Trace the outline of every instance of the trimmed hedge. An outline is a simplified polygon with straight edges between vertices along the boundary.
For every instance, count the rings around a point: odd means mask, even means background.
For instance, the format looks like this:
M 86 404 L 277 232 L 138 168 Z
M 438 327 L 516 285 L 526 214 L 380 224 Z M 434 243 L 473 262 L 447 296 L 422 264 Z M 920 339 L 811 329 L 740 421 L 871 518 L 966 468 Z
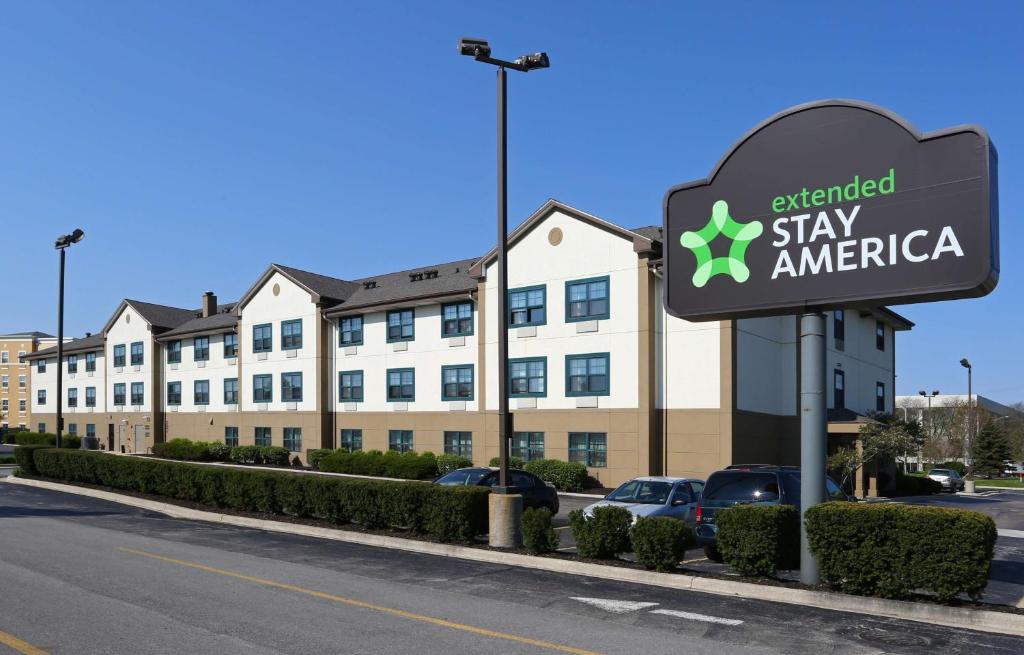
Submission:
M 927 477 L 907 475 L 901 472 L 897 471 L 895 490 L 897 496 L 906 496 L 936 494 L 941 493 L 942 488 L 940 483 Z
M 553 552 L 559 547 L 559 536 L 552 526 L 552 514 L 547 508 L 528 508 L 523 512 L 522 521 L 523 545 L 531 554 L 539 554 Z
M 810 547 L 820 566 L 823 582 L 847 593 L 904 599 L 917 589 L 933 593 L 942 601 L 950 601 L 963 592 L 975 600 L 979 599 L 987 583 L 997 532 L 994 521 L 986 515 L 971 511 L 945 508 L 902 505 L 872 505 L 832 502 L 813 507 L 807 512 L 806 519 Z
M 234 447 L 230 451 L 229 458 L 231 462 L 243 464 L 281 466 L 288 466 L 290 453 L 287 449 L 277 446 L 263 446 L 247 445 Z
M 153 453 L 160 457 L 190 461 L 207 461 L 211 459 L 210 448 L 213 444 L 209 442 L 194 441 L 184 438 L 175 438 L 165 442 L 154 444 L 152 448 Z
M 461 468 L 471 467 L 473 465 L 472 460 L 463 456 L 452 454 L 443 454 L 436 457 L 437 474 L 442 475 Z
M 451 487 L 424 483 L 345 479 L 334 477 L 204 466 L 153 459 L 120 457 L 105 453 L 38 448 L 32 452 L 32 462 L 39 475 L 59 480 L 100 485 L 135 492 L 154 494 L 216 507 L 243 511 L 282 514 L 324 520 L 337 524 L 353 523 L 372 529 L 395 528 L 428 535 L 442 541 L 472 543 L 477 535 L 486 533 L 488 528 L 488 489 L 480 487 Z
M 41 433 L 25 431 L 19 431 L 8 436 L 13 438 L 12 443 L 20 446 L 37 445 L 41 445 L 53 447 L 56 445 L 56 435 L 51 433 Z M 81 437 L 77 435 L 66 434 L 62 436 L 62 448 L 73 448 L 78 449 L 81 445 Z
M 798 508 L 787 505 L 760 505 L 742 504 L 720 510 L 716 513 L 717 533 L 717 548 L 725 563 L 745 575 L 773 576 L 778 570 L 790 570 L 799 568 L 800 518 Z
M 663 572 L 674 570 L 678 563 L 684 558 L 686 550 L 693 547 L 696 543 L 695 533 L 691 527 L 682 521 L 668 517 L 638 517 L 630 532 L 630 541 L 638 562 L 647 568 Z
M 437 477 L 438 471 L 437 459 L 434 454 L 427 452 L 420 454 L 411 451 L 404 453 L 389 451 L 385 453 L 377 450 L 349 452 L 338 450 L 322 458 L 319 463 L 320 470 L 328 472 L 387 477 L 414 480 L 425 480 Z
M 601 559 L 613 559 L 618 553 L 631 552 L 630 529 L 633 519 L 632 514 L 624 508 L 611 506 L 601 506 L 594 509 L 592 517 L 587 518 L 581 509 L 573 510 L 569 515 L 569 521 L 576 544 L 578 553 L 581 557 Z
M 335 451 L 329 448 L 327 449 L 311 449 L 307 451 L 307 460 L 310 467 L 314 469 L 319 469 L 319 465 L 322 459 Z
M 523 470 L 525 462 L 522 458 L 510 456 L 509 461 L 509 468 Z M 500 457 L 494 457 L 489 462 L 489 466 L 494 467 L 500 467 Z
M 553 483 L 558 490 L 572 492 L 582 491 L 587 477 L 587 468 L 579 462 L 568 462 L 550 459 L 528 461 L 522 469 L 536 475 L 546 482 Z
M 34 451 L 45 449 L 50 449 L 52 446 L 44 445 L 23 445 L 17 447 L 14 452 L 16 462 L 19 468 L 16 473 L 33 476 L 41 475 L 35 466 L 34 457 Z

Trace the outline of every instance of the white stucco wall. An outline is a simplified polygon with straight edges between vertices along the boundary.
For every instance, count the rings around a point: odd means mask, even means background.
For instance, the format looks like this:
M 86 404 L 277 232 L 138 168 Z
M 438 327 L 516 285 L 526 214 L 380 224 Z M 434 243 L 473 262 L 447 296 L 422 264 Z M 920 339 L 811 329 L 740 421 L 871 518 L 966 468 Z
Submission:
M 200 410 L 194 402 L 194 383 L 198 380 L 209 380 L 209 404 L 203 407 L 202 411 L 211 412 L 234 412 L 238 410 L 238 405 L 224 405 L 224 379 L 238 377 L 237 358 L 224 358 L 223 334 L 203 335 L 209 339 L 209 360 L 204 362 L 195 362 L 194 336 L 181 339 L 181 361 L 177 364 L 168 364 L 167 359 L 167 342 L 161 343 L 160 353 L 163 384 L 161 391 L 161 399 L 167 412 L 195 412 Z M 167 404 L 167 385 L 172 382 L 181 382 L 181 404 L 176 408 Z M 239 385 L 239 398 L 242 394 L 241 383 Z
M 107 389 L 110 399 L 108 411 L 130 411 L 151 412 L 154 406 L 154 391 L 152 382 L 154 366 L 159 365 L 156 361 L 155 343 L 151 337 L 149 325 L 131 306 L 126 306 L 124 310 L 117 316 L 107 333 L 104 357 L 107 369 Z M 131 384 L 138 382 L 143 382 L 144 398 L 143 405 L 136 407 L 131 405 Z M 132 366 L 131 361 L 131 346 L 132 342 L 143 342 L 143 362 L 141 366 Z M 114 406 L 113 387 L 119 383 L 125 383 L 125 406 L 121 408 Z M 118 345 L 125 345 L 125 367 L 114 367 L 114 348 Z
M 655 287 L 656 347 L 656 407 L 664 409 L 712 409 L 720 407 L 721 395 L 720 391 L 721 377 L 720 364 L 721 324 L 716 321 L 695 323 L 672 317 L 665 312 L 663 302 L 663 280 L 657 278 Z

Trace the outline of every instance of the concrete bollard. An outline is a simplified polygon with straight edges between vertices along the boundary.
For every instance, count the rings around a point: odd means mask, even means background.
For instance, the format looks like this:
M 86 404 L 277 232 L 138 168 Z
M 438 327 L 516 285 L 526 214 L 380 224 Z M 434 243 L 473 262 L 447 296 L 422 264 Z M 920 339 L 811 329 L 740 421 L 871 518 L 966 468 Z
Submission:
M 495 493 L 489 494 L 489 546 L 499 548 L 518 548 L 522 546 L 522 496 L 518 494 L 511 494 Z
M 972 493 L 970 494 L 976 493 L 976 483 L 974 479 L 969 479 L 964 481 L 964 492 L 967 493 Z

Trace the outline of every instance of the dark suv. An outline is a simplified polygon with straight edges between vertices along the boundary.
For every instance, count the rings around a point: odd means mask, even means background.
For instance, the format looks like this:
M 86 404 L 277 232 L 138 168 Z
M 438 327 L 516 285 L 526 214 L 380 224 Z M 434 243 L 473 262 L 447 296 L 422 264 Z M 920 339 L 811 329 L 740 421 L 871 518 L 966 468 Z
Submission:
M 800 507 L 800 468 L 769 465 L 735 465 L 712 474 L 708 479 L 696 511 L 695 519 L 698 544 L 702 546 L 707 557 L 714 561 L 722 561 L 717 548 L 717 529 L 715 518 L 716 511 L 742 503 L 772 505 L 782 504 Z M 826 499 L 831 500 L 853 500 L 833 481 L 826 476 Z

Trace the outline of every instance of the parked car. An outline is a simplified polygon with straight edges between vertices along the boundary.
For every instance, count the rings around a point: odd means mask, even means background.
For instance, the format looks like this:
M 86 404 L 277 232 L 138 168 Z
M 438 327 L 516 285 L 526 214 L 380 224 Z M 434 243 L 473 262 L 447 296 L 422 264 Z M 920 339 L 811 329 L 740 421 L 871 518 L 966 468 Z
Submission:
M 959 491 L 964 489 L 964 481 L 954 469 L 935 468 L 930 470 L 927 475 L 928 478 L 940 483 L 944 491 L 954 492 Z
M 787 467 L 771 465 L 734 465 L 726 469 L 715 472 L 708 479 L 695 513 L 696 532 L 698 544 L 702 546 L 707 557 L 714 561 L 722 561 L 717 548 L 717 529 L 715 518 L 717 511 L 743 503 L 770 505 L 784 504 L 800 507 L 800 469 L 796 467 Z M 830 500 L 853 501 L 833 480 L 826 476 L 826 497 Z
M 588 518 L 596 507 L 613 506 L 625 508 L 636 518 L 642 516 L 665 516 L 682 520 L 692 525 L 694 521 L 695 511 L 705 482 L 701 480 L 675 477 L 653 476 L 645 476 L 632 479 L 622 484 L 603 499 L 585 508 L 584 513 Z
M 557 491 L 553 484 L 544 481 L 534 474 L 519 470 L 510 470 L 511 484 L 518 489 L 523 497 L 523 508 L 547 508 L 554 516 L 559 510 L 559 500 Z M 499 473 L 498 468 L 488 467 L 467 467 L 450 472 L 436 479 L 433 483 L 450 486 L 479 486 L 492 487 L 497 485 Z

